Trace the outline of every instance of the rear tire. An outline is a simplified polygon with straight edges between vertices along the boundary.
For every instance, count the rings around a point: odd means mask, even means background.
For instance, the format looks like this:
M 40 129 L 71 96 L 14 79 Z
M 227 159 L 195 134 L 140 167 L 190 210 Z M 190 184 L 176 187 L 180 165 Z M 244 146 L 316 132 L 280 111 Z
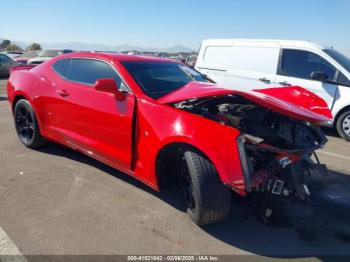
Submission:
M 181 170 L 181 184 L 185 195 L 187 206 L 187 214 L 197 225 L 205 225 L 220 222 L 227 218 L 230 213 L 231 207 L 231 193 L 220 180 L 218 173 L 213 164 L 204 156 L 201 153 L 193 151 L 186 151 L 183 158 Z
M 348 141 L 350 141 L 350 110 L 347 110 L 341 114 L 337 120 L 336 124 L 336 128 L 339 135 L 344 139 Z
M 18 136 L 21 142 L 27 147 L 33 149 L 38 148 L 46 144 L 47 142 L 41 135 L 37 119 L 31 105 L 28 101 L 24 99 L 20 99 L 15 105 L 14 112 L 15 127 Z

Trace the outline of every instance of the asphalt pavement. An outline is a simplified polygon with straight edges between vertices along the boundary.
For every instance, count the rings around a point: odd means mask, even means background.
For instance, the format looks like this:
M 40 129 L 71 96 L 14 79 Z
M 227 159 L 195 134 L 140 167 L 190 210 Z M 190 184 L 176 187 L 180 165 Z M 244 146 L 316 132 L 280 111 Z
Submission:
M 265 224 L 257 217 L 253 200 L 235 196 L 231 214 L 228 220 L 220 224 L 203 227 L 196 226 L 185 214 L 182 196 L 178 189 L 172 188 L 160 193 L 156 192 L 134 179 L 84 155 L 53 143 L 39 150 L 31 150 L 24 147 L 17 139 L 5 91 L 6 78 L 0 81 L 0 254 L 24 254 L 27 258 L 31 255 L 64 255 L 149 254 L 178 254 L 256 255 L 246 257 L 256 261 L 256 257 L 281 260 L 286 256 L 297 259 L 329 261 L 328 255 L 350 255 L 350 144 L 339 138 L 333 130 L 325 129 L 330 142 L 319 153 L 320 160 L 327 165 L 330 171 L 326 177 L 314 176 L 311 182 L 310 189 L 312 195 L 310 203 L 306 204 L 288 200 L 277 204 L 271 224 Z

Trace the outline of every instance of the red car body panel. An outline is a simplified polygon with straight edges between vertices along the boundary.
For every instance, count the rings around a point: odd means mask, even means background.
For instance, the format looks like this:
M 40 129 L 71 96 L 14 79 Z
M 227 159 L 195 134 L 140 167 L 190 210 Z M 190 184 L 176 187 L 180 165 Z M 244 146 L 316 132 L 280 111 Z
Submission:
M 20 63 L 23 62 L 24 64 L 28 64 L 27 63 L 30 58 L 16 58 L 13 60 Z
M 321 98 L 308 90 L 298 86 L 291 87 L 279 87 L 253 90 L 282 100 L 291 103 L 295 106 L 302 107 L 303 109 L 307 109 L 317 114 L 322 115 L 329 119 L 333 118 L 332 114 L 328 107 L 327 103 Z
M 13 74 L 11 73 L 17 70 L 29 70 L 35 67 L 37 65 L 18 65 L 20 66 L 15 66 L 10 69 L 10 74 Z
M 178 90 L 163 97 L 157 101 L 161 104 L 170 104 L 186 100 L 197 98 L 201 98 L 228 95 L 240 95 L 257 104 L 270 109 L 274 111 L 291 117 L 300 120 L 304 120 L 312 122 L 324 122 L 331 119 L 332 115 L 325 101 L 309 91 L 297 86 L 265 89 L 249 91 L 230 90 L 220 86 L 212 84 L 205 84 L 196 82 L 192 82 Z
M 8 83 L 8 98 L 13 109 L 13 102 L 23 96 L 31 103 L 38 120 L 42 135 L 51 140 L 69 146 L 139 179 L 153 188 L 159 191 L 159 185 L 156 172 L 156 162 L 161 150 L 167 146 L 176 143 L 184 143 L 196 148 L 205 154 L 214 164 L 223 183 L 228 185 L 240 194 L 245 195 L 245 187 L 237 143 L 237 138 L 240 134 L 239 130 L 193 114 L 177 109 L 169 104 L 190 98 L 234 94 L 241 95 L 263 106 L 298 119 L 318 122 L 327 120 L 327 113 L 321 110 L 317 115 L 313 109 L 318 105 L 311 103 L 306 95 L 301 96 L 305 101 L 297 106 L 293 106 L 286 97 L 277 97 L 268 90 L 264 95 L 261 91 L 241 92 L 226 89 L 213 85 L 193 82 L 182 88 L 158 100 L 146 96 L 124 67 L 120 61 L 172 61 L 167 59 L 121 55 L 116 55 L 86 52 L 65 54 L 54 58 L 29 70 L 14 69 Z M 116 69 L 132 91 L 126 94 L 126 99 L 122 101 L 116 100 L 113 94 L 100 92 L 85 85 L 64 80 L 52 69 L 52 65 L 57 61 L 64 58 L 83 58 L 85 57 L 105 61 Z M 282 88 L 288 92 L 302 91 L 298 88 Z M 296 95 L 291 102 L 298 99 Z M 70 94 L 65 96 L 61 92 Z
M 155 169 L 155 163 L 158 154 L 162 148 L 173 143 L 182 143 L 191 145 L 205 154 L 212 162 L 216 164 L 222 182 L 229 185 L 237 187 L 244 195 L 244 185 L 242 182 L 242 173 L 241 166 L 238 155 L 237 138 L 240 133 L 237 129 L 228 128 L 216 122 L 197 116 L 189 114 L 183 111 L 166 105 L 162 106 L 143 100 L 138 103 L 138 109 L 137 114 L 138 118 L 136 146 L 135 173 L 139 176 L 148 181 L 156 182 Z

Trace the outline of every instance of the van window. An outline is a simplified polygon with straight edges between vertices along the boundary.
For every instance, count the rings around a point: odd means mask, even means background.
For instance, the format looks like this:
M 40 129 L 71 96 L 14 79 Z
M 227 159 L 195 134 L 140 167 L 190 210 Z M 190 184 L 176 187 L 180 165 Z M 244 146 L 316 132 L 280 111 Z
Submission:
M 339 73 L 338 80 L 337 82 L 341 85 L 346 86 L 350 86 L 350 80 L 340 72 Z
M 323 51 L 327 53 L 329 55 L 341 65 L 348 71 L 350 72 L 350 59 L 341 53 L 337 51 L 336 50 L 331 48 L 332 49 L 324 49 Z
M 333 66 L 327 61 L 318 55 L 307 51 L 288 49 L 284 49 L 283 51 L 281 65 L 279 70 L 279 74 L 281 75 L 300 78 L 305 79 L 311 79 L 311 72 L 322 72 L 327 74 L 329 80 L 335 80 L 337 69 Z
M 271 47 L 243 46 L 207 46 L 204 56 L 204 62 L 209 66 L 216 66 L 233 69 L 243 70 L 259 72 L 263 73 L 276 74 L 279 54 L 279 48 Z

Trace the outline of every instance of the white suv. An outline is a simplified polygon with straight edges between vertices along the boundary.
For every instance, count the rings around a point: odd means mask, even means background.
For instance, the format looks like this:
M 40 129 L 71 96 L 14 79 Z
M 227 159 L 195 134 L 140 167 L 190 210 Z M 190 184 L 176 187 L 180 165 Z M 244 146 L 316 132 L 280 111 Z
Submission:
M 198 56 L 195 69 L 204 74 L 216 82 L 232 88 L 245 90 L 261 88 L 297 85 L 305 88 L 315 93 L 326 101 L 333 114 L 334 119 L 327 124 L 327 125 L 336 127 L 340 136 L 350 141 L 350 59 L 332 48 L 326 48 L 311 42 L 303 41 L 271 40 L 225 39 L 203 40 Z

